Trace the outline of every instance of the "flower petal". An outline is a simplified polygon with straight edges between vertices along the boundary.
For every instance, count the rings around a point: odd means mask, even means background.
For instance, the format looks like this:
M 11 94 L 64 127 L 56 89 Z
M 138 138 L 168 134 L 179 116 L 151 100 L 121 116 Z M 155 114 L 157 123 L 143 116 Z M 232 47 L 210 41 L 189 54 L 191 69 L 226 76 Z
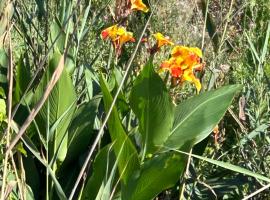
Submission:
M 157 41 L 158 43 L 158 48 L 159 48 L 165 45 L 174 45 L 174 43 L 170 41 L 169 37 L 166 37 L 162 34 L 158 32 L 159 33 L 153 34 L 153 35 Z
M 134 10 L 139 10 L 144 12 L 148 12 L 149 10 L 146 5 L 141 1 L 143 0 L 131 0 L 131 9 Z

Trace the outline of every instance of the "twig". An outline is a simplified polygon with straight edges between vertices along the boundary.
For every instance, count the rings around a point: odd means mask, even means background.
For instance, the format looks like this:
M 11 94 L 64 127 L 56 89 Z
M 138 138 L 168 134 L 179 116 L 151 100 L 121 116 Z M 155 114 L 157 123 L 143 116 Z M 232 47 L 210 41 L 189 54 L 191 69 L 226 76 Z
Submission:
M 191 161 L 192 151 L 192 147 L 191 150 L 190 150 L 187 164 L 185 174 L 183 176 L 183 180 L 185 180 L 188 174 Z M 180 200 L 184 199 L 184 195 L 185 187 L 186 183 L 185 185 L 185 181 L 184 181 L 181 188 L 181 192 L 179 198 L 179 200 Z
M 13 66 L 12 53 L 11 38 L 10 31 L 12 27 L 11 25 L 10 27 L 8 27 L 9 46 L 9 58 L 8 77 L 9 81 L 8 100 L 8 122 L 7 126 L 6 143 L 7 148 L 9 145 L 11 123 L 12 119 L 11 115 L 12 105 L 13 81 Z M 3 180 L 1 192 L 1 199 L 4 199 L 6 179 L 7 173 L 8 157 L 8 153 L 6 153 L 4 161 Z
M 245 127 L 238 118 L 232 110 L 231 108 L 228 108 L 228 110 L 231 115 L 237 123 L 241 129 L 241 130 L 243 133 L 247 133 L 247 129 Z
M 253 197 L 259 193 L 269 188 L 270 188 L 270 184 L 267 185 L 258 190 L 254 192 L 242 199 L 242 200 L 246 200 L 251 198 L 252 197 Z

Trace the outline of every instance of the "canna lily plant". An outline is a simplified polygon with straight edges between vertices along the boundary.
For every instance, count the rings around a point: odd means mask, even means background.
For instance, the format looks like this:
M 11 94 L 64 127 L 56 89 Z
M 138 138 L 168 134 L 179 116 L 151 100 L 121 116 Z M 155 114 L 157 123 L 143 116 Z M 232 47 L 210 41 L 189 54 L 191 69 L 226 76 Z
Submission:
M 224 115 L 241 86 L 237 85 L 231 85 L 207 92 L 203 90 L 203 84 L 196 76 L 196 72 L 203 70 L 204 64 L 200 62 L 203 56 L 201 50 L 195 47 L 189 47 L 177 45 L 168 37 L 160 33 L 153 34 L 156 41 L 149 50 L 148 60 L 138 75 L 132 74 L 122 86 L 120 80 L 125 80 L 120 67 L 114 65 L 107 75 L 101 70 L 96 71 L 84 66 L 77 66 L 78 46 L 82 41 L 85 30 L 89 30 L 86 21 L 91 10 L 89 5 L 84 12 L 85 20 L 77 24 L 71 20 L 64 29 L 65 20 L 73 13 L 58 12 L 63 15 L 51 22 L 48 39 L 52 45 L 52 51 L 47 55 L 48 59 L 44 61 L 44 72 L 40 79 L 33 82 L 34 86 L 27 89 L 30 80 L 34 80 L 28 65 L 36 57 L 32 58 L 27 49 L 16 64 L 15 85 L 14 91 L 15 103 L 23 100 L 20 106 L 23 115 L 15 115 L 11 138 L 20 132 L 25 123 L 29 123 L 21 142 L 13 150 L 11 154 L 20 152 L 19 163 L 24 166 L 26 180 L 22 188 L 28 193 L 25 199 L 43 199 L 120 200 L 149 200 L 153 199 L 165 190 L 180 182 L 187 164 L 187 156 L 176 152 L 180 150 L 187 152 L 211 134 Z M 116 57 L 120 56 L 124 45 L 135 40 L 132 32 L 128 31 L 126 27 L 116 24 L 101 31 L 102 40 L 110 40 L 114 47 Z M 159 72 L 165 72 L 170 78 L 178 80 L 180 90 L 184 82 L 192 82 L 195 86 L 198 93 L 176 105 L 172 100 L 170 89 Z M 102 131 L 104 137 L 97 140 L 98 147 L 94 148 L 91 166 L 81 182 L 80 187 L 71 194 L 77 177 L 90 147 L 94 147 L 97 129 Z M 172 48 L 170 58 L 159 65 L 154 64 L 156 54 L 165 46 Z M 130 0 L 130 9 L 139 11 L 148 12 L 149 8 L 140 0 Z M 5 98 L 0 89 L 0 123 L 7 118 Z M 13 177 L 7 176 L 7 190 L 18 190 L 10 184 L 18 181 Z M 35 111 L 39 108 L 37 116 L 30 118 L 34 123 L 28 121 L 28 111 Z M 7 55 L 1 48 L 0 54 L 4 64 L 9 63 Z M 105 128 L 101 129 L 105 113 L 110 113 Z M 74 31 L 74 37 L 70 37 L 70 27 L 78 27 L 78 31 Z M 51 80 L 55 80 L 55 85 L 51 88 Z M 44 91 L 48 96 L 44 101 Z M 5 197 L 5 187 L 1 188 Z M 55 72 L 59 75 L 57 82 Z M 118 90 L 120 95 L 114 97 Z M 8 172 L 13 167 L 7 167 Z M 64 1 L 59 5 L 65 5 Z M 63 6 L 63 12 L 67 7 Z M 42 181 L 46 178 L 46 184 Z
M 238 85 L 226 86 L 219 89 L 198 94 L 176 106 L 173 103 L 169 91 L 164 81 L 156 71 L 158 69 L 152 64 L 156 54 L 160 48 L 166 45 L 170 46 L 175 44 L 168 38 L 157 32 L 154 36 L 157 42 L 150 50 L 149 60 L 145 65 L 139 75 L 131 82 L 132 88 L 126 91 L 124 89 L 121 97 L 121 101 L 125 100 L 129 108 L 128 127 L 124 125 L 124 115 L 118 106 L 114 106 L 108 121 L 108 131 L 111 139 L 111 143 L 104 147 L 98 154 L 93 165 L 93 175 L 88 181 L 82 193 L 82 199 L 95 199 L 97 196 L 110 199 L 119 198 L 123 200 L 150 200 L 154 198 L 161 192 L 175 185 L 179 179 L 183 174 L 187 161 L 187 156 L 175 152 L 179 150 L 187 152 L 195 145 L 199 143 L 210 134 L 222 118 L 229 106 L 234 96 L 242 87 Z M 198 92 L 201 91 L 201 82 L 194 76 L 195 71 L 202 71 L 203 65 L 200 61 L 202 54 L 201 50 L 197 48 L 181 46 L 178 45 L 173 47 L 170 60 L 164 61 L 161 65 L 161 71 L 169 71 L 172 78 L 176 78 L 180 80 L 180 88 L 184 81 L 193 82 Z M 102 73 L 99 79 L 105 111 L 109 112 L 113 99 L 109 85 L 111 79 L 115 79 L 117 73 L 108 78 L 109 83 Z M 120 36 L 103 32 L 104 38 L 109 37 L 113 40 Z M 102 187 L 95 187 L 100 184 Z

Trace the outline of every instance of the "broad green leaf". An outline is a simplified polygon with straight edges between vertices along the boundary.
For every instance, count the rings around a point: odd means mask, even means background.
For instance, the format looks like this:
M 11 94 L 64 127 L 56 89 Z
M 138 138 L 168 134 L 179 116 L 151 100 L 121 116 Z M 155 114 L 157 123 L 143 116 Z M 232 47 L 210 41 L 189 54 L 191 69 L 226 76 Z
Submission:
M 177 149 L 188 143 L 189 144 L 193 145 L 198 143 L 208 136 L 212 132 L 213 128 L 217 125 L 222 118 L 231 103 L 234 96 L 242 87 L 239 85 L 232 85 L 230 86 L 226 86 L 219 89 L 207 92 L 193 97 L 185 101 L 177 106 L 175 112 L 175 117 L 173 127 L 170 135 L 165 143 L 165 146 Z
M 114 163 L 112 167 L 112 168 L 107 175 L 105 182 L 104 180 L 103 182 L 96 197 L 96 200 L 110 200 L 110 196 L 112 195 L 113 186 L 117 184 L 115 180 L 115 176 L 117 171 L 117 167 L 118 159 L 121 157 L 118 157 Z M 108 168 L 107 169 L 108 171 Z
M 210 163 L 226 169 L 243 174 L 253 177 L 257 179 L 259 179 L 267 182 L 270 183 L 270 178 L 253 172 L 244 168 L 238 166 L 225 162 L 216 160 L 201 156 L 193 154 L 190 154 L 182 151 L 176 150 L 174 151 L 187 155 L 191 155 L 191 156 L 201 160 L 203 160 Z
M 61 76 L 51 92 L 46 102 L 43 106 L 38 115 L 38 119 L 37 121 L 41 130 L 42 130 L 44 135 L 46 134 L 47 110 L 49 110 L 49 118 L 50 128 L 55 127 L 57 121 L 58 122 L 57 127 L 49 136 L 49 156 L 51 159 L 59 148 L 58 158 L 59 161 L 63 161 L 66 155 L 67 149 L 67 144 L 68 134 L 66 134 L 67 129 L 71 121 L 75 108 L 76 94 L 71 78 L 68 74 L 65 68 L 64 69 Z M 36 103 L 42 96 L 48 83 L 49 82 L 54 71 L 58 65 L 61 55 L 61 54 L 56 52 L 51 60 L 50 60 L 48 69 L 42 78 L 33 98 Z M 62 118 L 59 122 L 58 119 L 61 117 Z M 66 113 L 64 118 L 62 115 Z M 67 113 L 66 110 L 70 110 Z
M 180 177 L 185 167 L 186 159 L 181 155 L 177 155 L 177 153 L 171 152 L 166 152 L 168 153 L 163 153 L 157 156 L 150 159 L 143 164 L 140 171 L 135 172 L 125 188 L 122 194 L 122 199 L 127 200 L 151 200 L 164 190 L 174 186 L 177 181 Z
M 29 66 L 25 65 L 23 59 L 24 61 L 24 56 L 27 54 L 22 54 L 20 58 L 18 63 L 16 67 L 16 75 L 15 77 L 16 81 L 15 94 L 15 98 L 17 102 L 19 101 L 21 96 L 26 89 L 28 84 L 31 79 L 30 73 L 30 69 Z
M 112 145 L 107 145 L 107 146 L 101 149 L 97 155 L 93 164 L 93 171 L 92 175 L 87 182 L 82 194 L 82 200 L 92 200 L 96 199 L 97 195 L 99 192 L 102 186 L 106 185 L 106 183 L 109 177 L 111 171 L 116 160 L 112 150 Z
M 48 168 L 48 171 L 51 178 L 54 183 L 58 196 L 61 200 L 63 199 L 67 199 L 67 198 L 61 186 L 58 181 L 58 180 L 55 175 L 55 174 L 50 167 L 50 166 L 47 165 L 45 160 L 41 157 L 39 152 L 37 148 L 33 142 L 26 136 L 28 135 L 24 135 L 22 138 L 22 140 L 25 145 L 28 149 L 39 161 L 41 163 L 46 167 L 44 168 Z M 18 132 L 16 127 L 14 123 L 13 131 Z
M 97 99 L 93 99 L 89 102 L 82 106 L 76 111 L 73 119 L 69 129 L 68 148 L 67 156 L 65 162 L 67 162 L 71 161 L 87 150 L 87 147 L 91 144 L 89 144 L 91 140 L 93 132 L 93 127 L 97 112 L 98 107 L 100 102 L 100 98 L 95 98 Z
M 33 192 L 36 199 L 38 199 L 39 195 L 40 187 L 40 179 L 37 167 L 34 158 L 30 155 L 29 151 L 28 153 L 29 155 L 25 157 L 24 155 L 23 160 L 23 165 L 25 170 L 26 180 L 27 184 L 31 187 L 32 192 Z
M 139 160 L 137 152 L 135 147 L 126 133 L 123 127 L 119 118 L 119 115 L 116 108 L 114 107 L 111 113 L 110 117 L 108 121 L 108 126 L 112 142 L 114 144 L 113 147 L 115 154 L 116 157 L 119 158 L 118 164 L 119 174 L 121 174 L 121 177 L 124 183 L 127 183 L 128 177 L 129 179 L 131 175 L 135 170 L 139 168 Z M 113 99 L 108 89 L 108 87 L 102 75 L 100 77 L 100 84 L 102 91 L 105 110 L 107 113 L 112 103 Z
M 173 106 L 169 95 L 165 85 L 159 75 L 154 71 L 153 67 L 152 60 L 150 60 L 136 79 L 130 95 L 130 101 L 131 107 L 135 114 L 139 120 L 139 129 L 142 135 L 143 142 L 144 152 L 151 153 L 156 150 L 157 146 L 162 145 L 169 135 L 173 120 Z
M 65 41 L 66 35 L 62 28 L 61 24 L 57 18 L 57 16 L 52 23 L 50 27 L 50 42 L 52 45 L 54 41 L 55 43 L 54 48 L 57 49 L 57 48 L 62 52 L 64 48 L 65 44 Z

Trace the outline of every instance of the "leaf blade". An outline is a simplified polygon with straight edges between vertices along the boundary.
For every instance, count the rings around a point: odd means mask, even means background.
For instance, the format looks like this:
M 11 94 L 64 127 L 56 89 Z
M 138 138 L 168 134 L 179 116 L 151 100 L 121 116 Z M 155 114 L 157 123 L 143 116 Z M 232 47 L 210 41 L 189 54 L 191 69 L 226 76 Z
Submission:
M 236 92 L 238 92 L 242 87 L 239 85 L 234 85 L 230 86 L 226 86 L 219 89 L 207 92 L 197 96 L 195 96 L 180 104 L 176 107 L 175 114 L 175 118 L 172 131 L 170 135 L 165 143 L 165 146 L 177 149 L 186 144 L 193 145 L 198 143 L 208 136 L 216 125 L 220 121 L 222 117 L 225 113 L 233 98 Z
M 135 147 L 124 130 L 122 125 L 116 108 L 114 107 L 109 118 L 108 123 L 109 132 L 111 137 L 111 139 L 114 144 L 113 146 L 115 154 L 117 158 L 120 157 L 118 163 L 119 174 L 121 175 L 121 179 L 122 179 L 124 183 L 126 183 L 128 179 L 135 170 L 139 168 L 139 161 L 138 154 Z M 102 75 L 100 77 L 100 84 L 103 95 L 103 99 L 105 108 L 105 111 L 108 112 L 112 103 L 113 99 L 110 93 L 107 85 Z
M 173 105 L 172 103 L 166 87 L 159 75 L 154 71 L 152 60 L 150 60 L 136 79 L 130 95 L 130 101 L 131 107 L 135 114 L 139 120 L 139 127 L 144 143 L 144 151 L 147 153 L 152 153 L 166 140 L 169 135 L 173 120 Z

